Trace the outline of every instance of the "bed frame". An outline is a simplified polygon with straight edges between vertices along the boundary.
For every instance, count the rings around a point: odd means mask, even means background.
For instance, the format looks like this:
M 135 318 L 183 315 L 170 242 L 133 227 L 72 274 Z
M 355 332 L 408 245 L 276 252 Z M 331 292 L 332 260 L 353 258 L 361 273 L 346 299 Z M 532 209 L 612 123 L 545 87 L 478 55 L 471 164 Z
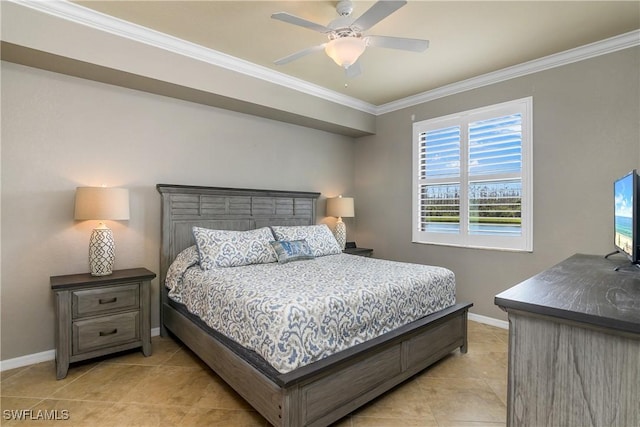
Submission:
M 187 346 L 274 426 L 292 427 L 303 426 L 325 426 L 341 418 L 442 358 L 458 347 L 465 354 L 467 350 L 467 313 L 472 304 L 461 303 L 413 322 L 379 337 L 285 374 L 266 371 L 200 322 L 195 320 L 168 298 L 166 288 L 161 285 L 160 315 L 162 337 L 169 331 Z M 193 244 L 192 226 L 233 230 L 246 230 L 271 225 L 308 225 L 316 223 L 316 203 L 320 193 L 219 188 L 158 184 L 157 188 L 162 198 L 162 237 L 160 263 L 160 284 L 164 283 L 168 267 L 179 252 Z

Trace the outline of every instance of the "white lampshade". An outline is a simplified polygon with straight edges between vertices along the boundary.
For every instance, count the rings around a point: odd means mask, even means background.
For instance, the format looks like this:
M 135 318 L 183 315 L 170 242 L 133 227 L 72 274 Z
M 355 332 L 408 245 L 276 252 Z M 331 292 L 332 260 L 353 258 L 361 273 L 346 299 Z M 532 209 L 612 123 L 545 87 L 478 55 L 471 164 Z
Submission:
M 78 187 L 76 190 L 75 207 L 75 220 L 129 220 L 129 190 L 122 188 L 92 187 Z
M 339 217 L 354 217 L 354 199 L 349 197 L 345 197 L 339 196 L 340 197 L 331 198 L 327 199 L 327 203 L 326 212 L 328 216 Z
M 366 48 L 366 43 L 364 39 L 360 37 L 343 37 L 341 38 L 337 38 L 330 41 L 326 44 L 325 49 L 326 54 L 333 59 L 335 63 L 344 68 L 347 68 L 355 63 Z
M 120 188 L 92 187 L 78 187 L 76 191 L 75 206 L 75 212 L 74 216 L 76 220 L 129 220 L 129 190 Z M 112 231 L 101 222 L 93 231 L 90 238 L 89 251 L 89 263 L 91 276 L 104 276 L 112 274 L 115 257 L 115 243 Z

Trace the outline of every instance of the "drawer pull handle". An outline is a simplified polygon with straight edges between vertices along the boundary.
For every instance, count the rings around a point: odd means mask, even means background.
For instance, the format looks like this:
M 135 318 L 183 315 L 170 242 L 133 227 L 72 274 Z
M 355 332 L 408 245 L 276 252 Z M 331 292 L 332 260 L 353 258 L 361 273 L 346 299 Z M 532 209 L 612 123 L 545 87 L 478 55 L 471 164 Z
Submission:
M 119 331 L 118 330 L 117 328 L 113 329 L 114 330 L 104 332 L 102 331 L 99 332 L 99 336 L 107 336 L 115 334 Z
M 117 297 L 112 297 L 114 298 L 106 299 L 99 299 L 99 304 L 106 304 L 115 303 L 117 301 Z

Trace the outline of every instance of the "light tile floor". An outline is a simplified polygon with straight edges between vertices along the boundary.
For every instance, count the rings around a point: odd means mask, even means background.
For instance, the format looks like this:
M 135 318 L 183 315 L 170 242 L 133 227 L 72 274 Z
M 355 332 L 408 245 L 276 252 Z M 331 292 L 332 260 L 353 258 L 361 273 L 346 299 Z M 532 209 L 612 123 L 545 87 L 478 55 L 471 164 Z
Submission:
M 61 427 L 86 426 L 268 426 L 267 422 L 190 351 L 169 338 L 153 337 L 153 355 L 146 358 L 138 351 L 83 364 L 72 364 L 66 379 L 56 381 L 54 362 L 46 362 L 1 373 L 0 386 L 1 426 L 56 426 Z M 506 417 L 507 331 L 475 322 L 469 322 L 469 352 L 463 355 L 457 350 L 436 364 L 338 422 L 339 427 L 380 426 L 465 427 L 504 426 Z M 30 410 L 33 418 L 42 413 L 68 415 L 70 419 L 57 421 L 35 420 L 20 421 L 8 419 L 12 410 Z

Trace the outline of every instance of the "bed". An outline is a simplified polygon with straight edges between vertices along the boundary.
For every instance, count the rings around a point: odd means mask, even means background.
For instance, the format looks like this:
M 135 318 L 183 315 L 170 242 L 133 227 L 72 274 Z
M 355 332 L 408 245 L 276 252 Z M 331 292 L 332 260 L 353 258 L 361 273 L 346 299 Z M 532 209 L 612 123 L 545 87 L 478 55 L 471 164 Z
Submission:
M 163 336 L 170 332 L 194 352 L 271 424 L 277 426 L 324 426 L 336 421 L 457 349 L 464 353 L 467 349 L 467 313 L 472 304 L 460 302 L 317 361 L 283 373 L 275 369 L 255 352 L 248 350 L 211 327 L 181 304 L 171 299 L 164 284 L 170 264 L 181 252 L 194 244 L 193 226 L 209 229 L 245 231 L 259 229 L 266 226 L 303 226 L 316 224 L 316 203 L 320 193 L 221 188 L 157 184 L 162 200 L 162 234 L 160 264 L 160 329 Z

